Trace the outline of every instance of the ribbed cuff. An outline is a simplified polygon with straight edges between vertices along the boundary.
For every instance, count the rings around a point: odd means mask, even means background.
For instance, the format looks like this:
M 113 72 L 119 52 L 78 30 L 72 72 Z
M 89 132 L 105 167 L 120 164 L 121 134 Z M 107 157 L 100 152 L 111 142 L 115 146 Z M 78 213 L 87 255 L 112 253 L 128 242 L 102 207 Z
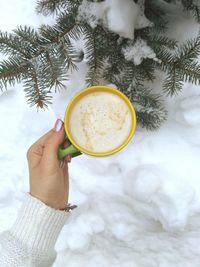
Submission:
M 62 211 L 54 209 L 48 206 L 36 198 L 32 196 L 28 193 L 26 193 L 26 198 L 22 205 L 20 209 L 16 220 L 14 224 L 10 230 L 11 234 L 17 238 L 30 249 L 46 250 L 50 250 L 54 247 L 59 234 L 67 219 L 69 215 L 66 211 Z

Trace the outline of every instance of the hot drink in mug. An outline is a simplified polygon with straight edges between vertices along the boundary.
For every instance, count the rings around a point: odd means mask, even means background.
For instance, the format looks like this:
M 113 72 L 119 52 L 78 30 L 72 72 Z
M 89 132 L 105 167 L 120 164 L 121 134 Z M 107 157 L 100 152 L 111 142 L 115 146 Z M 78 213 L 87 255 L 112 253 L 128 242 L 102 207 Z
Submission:
M 135 131 L 136 125 L 136 118 L 134 109 L 131 103 L 127 97 L 117 89 L 107 86 L 96 86 L 88 88 L 81 91 L 73 97 L 67 108 L 64 121 L 66 134 L 72 144 L 72 149 L 71 153 L 79 151 L 94 156 L 104 156 L 114 154 L 121 149 L 129 142 Z M 62 149 L 60 147 L 59 154 L 60 158 L 70 153 L 70 148 Z

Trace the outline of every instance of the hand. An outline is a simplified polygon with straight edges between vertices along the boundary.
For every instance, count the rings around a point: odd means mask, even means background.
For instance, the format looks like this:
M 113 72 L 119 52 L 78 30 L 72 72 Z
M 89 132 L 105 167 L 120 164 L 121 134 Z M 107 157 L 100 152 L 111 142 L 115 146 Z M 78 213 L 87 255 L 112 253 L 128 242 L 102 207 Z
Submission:
M 59 119 L 58 119 L 53 129 L 48 132 L 32 145 L 27 152 L 27 156 L 29 169 L 30 189 L 30 193 L 33 197 L 37 198 L 43 202 L 47 205 L 53 208 L 62 210 L 67 207 L 68 202 L 69 186 L 68 168 L 68 164 L 71 160 L 71 156 L 69 155 L 64 158 L 63 163 L 63 167 L 60 166 L 60 162 L 57 155 L 59 146 L 63 142 L 64 138 L 64 131 L 63 122 Z

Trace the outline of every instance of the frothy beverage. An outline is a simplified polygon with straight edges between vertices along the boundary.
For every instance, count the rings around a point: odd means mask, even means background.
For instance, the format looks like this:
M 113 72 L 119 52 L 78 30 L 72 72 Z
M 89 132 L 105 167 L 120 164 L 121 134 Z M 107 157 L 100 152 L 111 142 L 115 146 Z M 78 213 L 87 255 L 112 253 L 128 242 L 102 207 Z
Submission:
M 69 121 L 69 125 L 70 131 L 74 139 L 79 146 L 87 150 L 92 152 L 103 153 L 111 151 L 116 148 L 120 146 L 127 138 L 131 130 L 132 126 L 132 115 L 130 110 L 128 106 L 125 101 L 115 94 L 110 92 L 101 91 L 88 94 L 81 98 L 75 105 L 72 109 L 70 115 Z

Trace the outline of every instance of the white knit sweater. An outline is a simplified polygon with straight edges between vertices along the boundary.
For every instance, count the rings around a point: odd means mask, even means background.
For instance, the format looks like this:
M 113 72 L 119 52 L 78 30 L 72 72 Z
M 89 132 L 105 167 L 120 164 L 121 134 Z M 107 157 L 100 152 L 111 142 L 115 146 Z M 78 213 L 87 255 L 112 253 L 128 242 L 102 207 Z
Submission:
M 69 213 L 65 211 L 56 210 L 50 207 L 49 207 L 39 200 L 33 197 L 28 193 L 26 193 L 26 197 L 19 211 L 15 222 L 11 229 L 2 233 L 0 236 L 0 267 L 47 267 L 52 266 L 56 258 L 57 254 L 54 248 L 57 238 L 69 215 Z

